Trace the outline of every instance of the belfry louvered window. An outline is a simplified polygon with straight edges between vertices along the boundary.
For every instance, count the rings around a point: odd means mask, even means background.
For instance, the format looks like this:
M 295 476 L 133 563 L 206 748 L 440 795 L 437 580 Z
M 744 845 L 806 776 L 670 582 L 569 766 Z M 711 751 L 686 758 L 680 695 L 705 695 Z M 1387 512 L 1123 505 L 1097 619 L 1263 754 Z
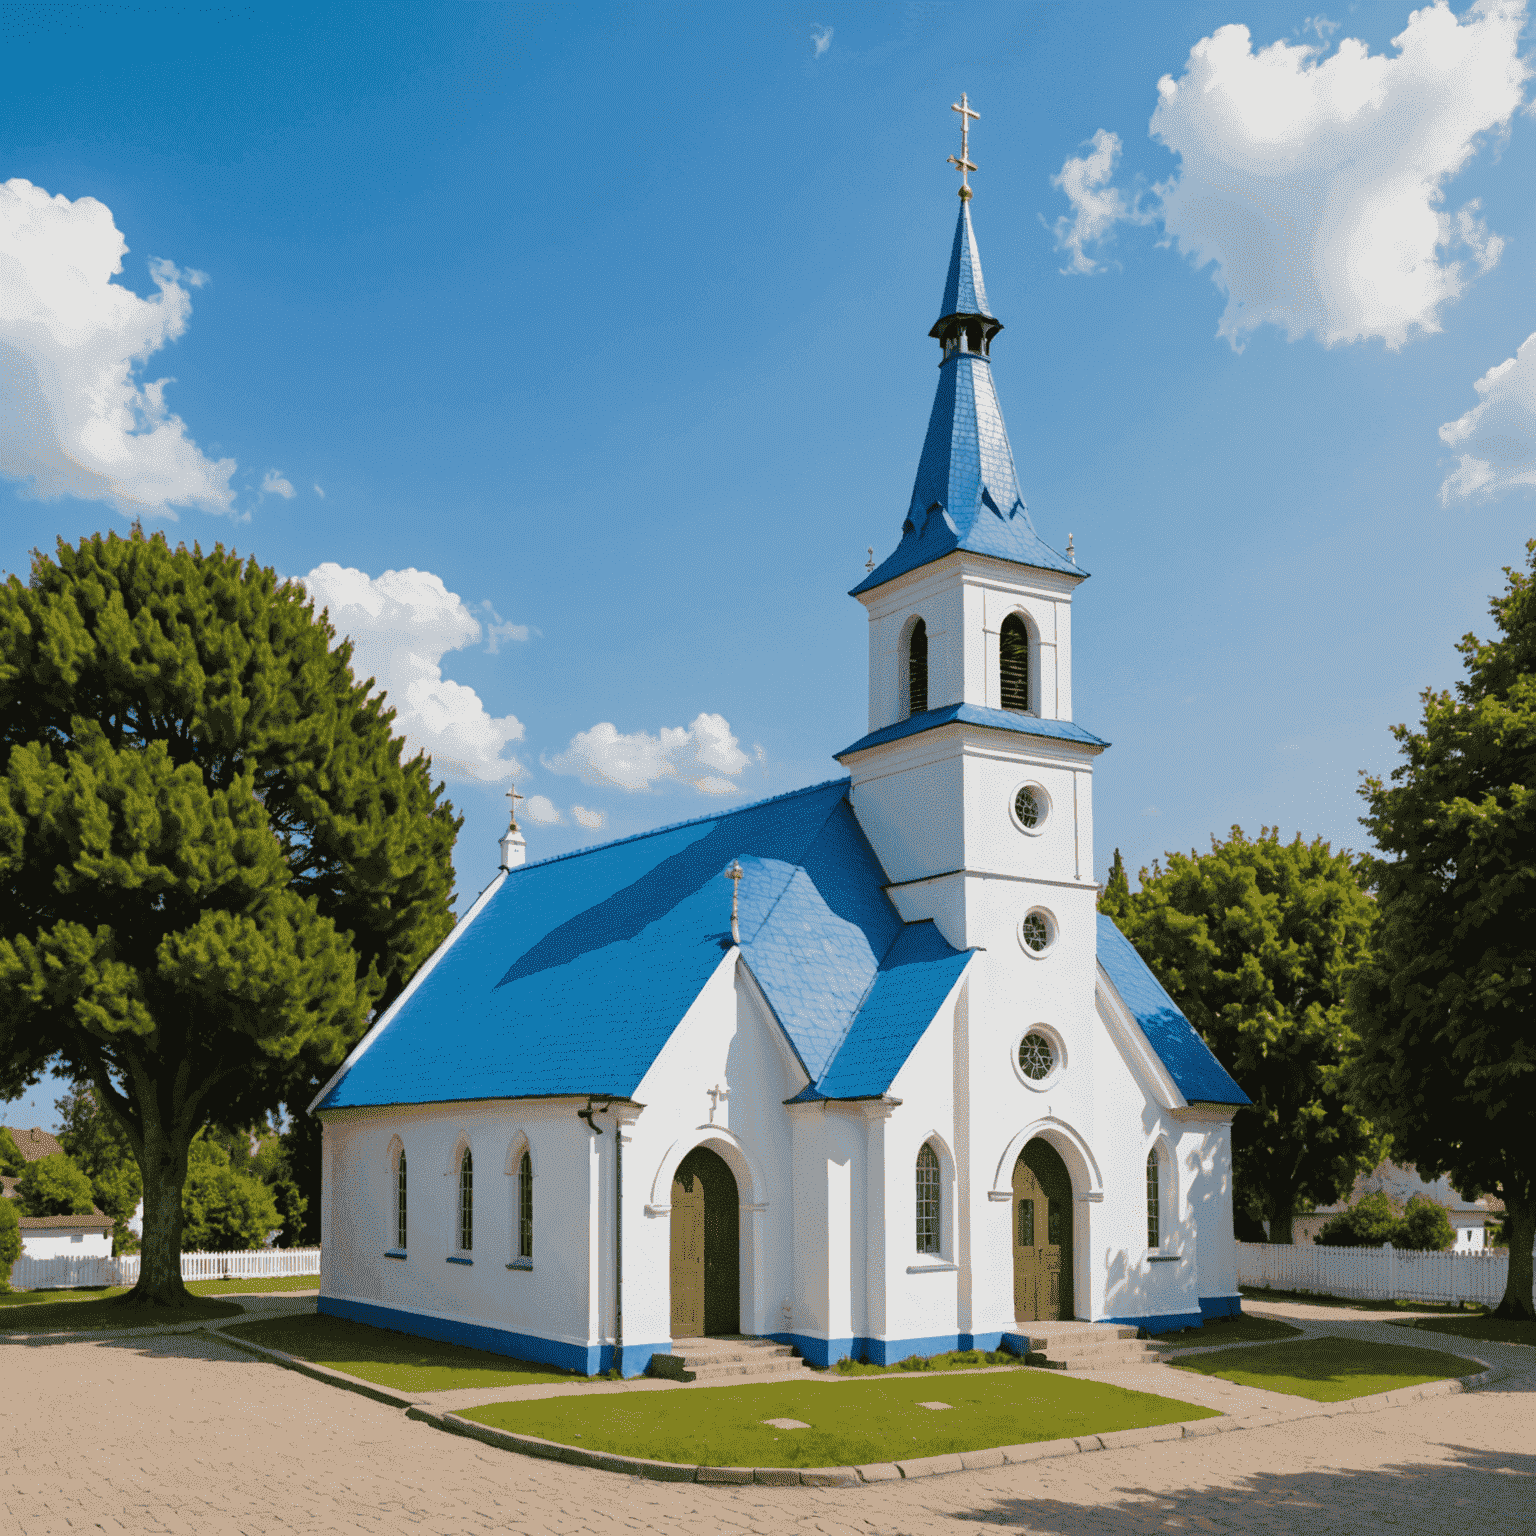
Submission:
M 533 1179 L 530 1154 L 525 1150 L 521 1157 L 518 1168 L 518 1235 L 517 1258 L 531 1260 L 533 1255 Z
M 919 1151 L 916 1163 L 916 1246 L 919 1253 L 936 1254 L 940 1252 L 941 1212 L 940 1163 L 930 1143 L 924 1143 Z
M 1029 640 L 1027 626 L 1019 614 L 1010 614 L 1003 622 L 1000 633 L 1000 700 L 1002 709 L 1018 712 L 1028 712 L 1030 708 L 1029 683 Z
M 404 1251 L 407 1247 L 407 1159 L 403 1147 L 398 1155 L 396 1202 L 397 1248 Z
M 1146 1166 L 1147 1212 L 1147 1240 L 1149 1250 L 1156 1251 L 1160 1246 L 1161 1237 L 1160 1214 L 1160 1170 L 1158 1154 L 1155 1148 L 1148 1156 Z
M 473 1248 L 473 1168 L 471 1152 L 467 1147 L 462 1156 L 459 1172 L 458 1247 L 461 1252 L 470 1252 Z
M 925 712 L 928 708 L 928 639 L 925 622 L 918 618 L 911 632 L 908 648 L 908 715 L 912 716 Z

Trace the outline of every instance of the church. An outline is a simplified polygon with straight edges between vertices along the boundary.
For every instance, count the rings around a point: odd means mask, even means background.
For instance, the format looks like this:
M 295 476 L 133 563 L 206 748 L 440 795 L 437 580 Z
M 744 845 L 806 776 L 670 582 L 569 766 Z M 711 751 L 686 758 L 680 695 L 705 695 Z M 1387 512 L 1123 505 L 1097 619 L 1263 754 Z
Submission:
M 939 382 L 899 542 L 851 593 L 868 611 L 868 730 L 836 755 L 843 776 L 772 799 L 531 864 L 515 818 L 502 842 L 502 870 L 310 1105 L 323 1124 L 321 1312 L 586 1373 L 640 1374 L 692 1338 L 747 1335 L 790 1344 L 817 1367 L 850 1356 L 881 1364 L 955 1348 L 1027 1350 L 1030 1323 L 1054 1318 L 1136 1324 L 1153 1333 L 1240 1311 L 1232 1214 L 1230 1121 L 1248 1101 L 1096 901 L 1092 800 L 1094 762 L 1109 744 L 1073 720 L 1071 601 L 1087 572 L 1040 537 L 1025 506 L 991 372 L 990 349 L 1003 327 L 990 308 L 972 224 L 965 139 L 959 211 L 938 320 Z

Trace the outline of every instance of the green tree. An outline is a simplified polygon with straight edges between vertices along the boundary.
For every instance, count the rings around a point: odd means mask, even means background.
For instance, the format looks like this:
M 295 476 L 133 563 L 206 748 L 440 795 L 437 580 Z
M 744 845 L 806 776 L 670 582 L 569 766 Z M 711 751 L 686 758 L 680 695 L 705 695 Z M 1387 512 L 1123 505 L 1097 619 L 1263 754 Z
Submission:
M 143 1260 L 133 1302 L 181 1306 L 182 1189 L 193 1139 L 204 1126 L 246 1127 L 294 1095 L 293 1085 L 327 1073 L 451 928 L 452 846 L 459 823 L 422 755 L 402 763 L 391 710 L 350 672 L 351 651 L 296 585 L 219 547 L 207 555 L 134 531 L 130 538 L 94 536 L 35 559 L 27 584 L 13 576 L 0 591 L 0 1094 L 15 1094 L 50 1065 L 91 1082 L 132 1146 L 144 1185 Z
M 92 1214 L 94 1207 L 90 1180 L 63 1152 L 29 1162 L 18 1180 L 17 1192 L 24 1214 L 33 1217 Z
M 1485 644 L 1469 633 L 1459 644 L 1467 677 L 1451 692 L 1424 691 L 1420 729 L 1393 728 L 1402 759 L 1387 781 L 1367 776 L 1361 790 L 1369 809 L 1364 819 L 1383 855 L 1371 865 L 1382 920 L 1374 961 L 1360 970 L 1351 989 L 1352 1018 L 1361 1040 L 1354 1075 L 1355 1093 L 1391 1134 L 1395 1150 L 1429 1179 L 1444 1175 L 1465 1198 L 1496 1191 L 1504 1201 L 1510 1254 L 1507 1288 L 1496 1315 L 1512 1319 L 1534 1319 L 1532 1247 L 1536 1237 L 1536 782 L 1536 591 L 1530 574 L 1506 568 L 1507 586 L 1490 604 L 1498 636 Z M 1536 571 L 1535 540 L 1527 548 L 1529 566 Z
M 1445 1208 L 1424 1194 L 1411 1195 L 1398 1235 L 1393 1239 L 1395 1246 L 1424 1251 L 1444 1251 L 1455 1244 L 1455 1232 Z
M 187 1250 L 211 1252 L 245 1250 L 264 1246 L 269 1233 L 279 1226 L 279 1213 L 270 1188 L 259 1179 L 234 1167 L 229 1153 L 220 1142 L 205 1135 L 195 1139 L 189 1151 L 188 1175 L 182 1192 L 183 1214 L 183 1242 Z
M 1233 1121 L 1234 1204 L 1251 1216 L 1269 1218 L 1271 1242 L 1290 1243 L 1293 1214 L 1305 1205 L 1333 1203 L 1381 1156 L 1383 1142 L 1356 1107 L 1344 1082 L 1344 1067 L 1354 1040 L 1344 1017 L 1346 981 L 1370 947 L 1374 909 L 1350 852 L 1333 852 L 1325 841 L 1282 843 L 1276 830 L 1265 828 L 1256 840 L 1236 828 L 1206 855 L 1173 853 L 1140 874 L 1140 890 L 1132 893 L 1118 857 L 1099 907 L 1113 917 L 1214 1053 L 1254 1102 Z
M 9 1128 L 0 1124 L 0 1176 L 17 1177 L 25 1166 L 25 1159 L 16 1144 Z
M 285 1198 L 283 1246 L 310 1247 L 320 1243 L 322 1125 L 317 1118 L 304 1113 L 301 1108 L 296 1114 L 291 1112 L 281 1138 L 287 1177 L 292 1193 Z M 316 1079 L 296 1099 L 302 1103 L 308 1103 L 323 1085 Z
M 114 1220 L 113 1252 L 118 1255 L 138 1251 L 139 1239 L 128 1225 L 143 1194 L 142 1178 L 130 1142 L 120 1123 L 104 1108 L 94 1087 L 89 1082 L 76 1082 L 55 1104 L 61 1127 L 57 1140 L 72 1160 L 90 1179 L 95 1206 Z
M 20 1236 L 18 1215 L 14 1200 L 0 1198 L 0 1293 L 10 1292 L 10 1273 L 12 1265 L 20 1257 L 22 1245 Z
M 1396 1244 L 1402 1222 L 1402 1213 L 1386 1192 L 1379 1190 L 1363 1196 L 1346 1210 L 1330 1218 L 1324 1225 L 1314 1240 L 1317 1245 L 1348 1247 L 1378 1247 L 1387 1241 Z

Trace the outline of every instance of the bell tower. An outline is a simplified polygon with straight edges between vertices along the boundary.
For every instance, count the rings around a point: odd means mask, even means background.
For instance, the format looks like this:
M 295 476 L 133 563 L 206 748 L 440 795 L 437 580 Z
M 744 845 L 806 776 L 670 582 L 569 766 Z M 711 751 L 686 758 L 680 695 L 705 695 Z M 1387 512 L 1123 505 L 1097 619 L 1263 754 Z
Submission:
M 1039 537 L 1025 505 L 992 376 L 991 346 L 1004 327 L 989 307 L 972 220 L 968 128 L 976 116 L 965 97 L 953 108 L 962 115 L 960 204 L 939 318 L 928 332 L 940 346 L 938 386 L 901 535 L 895 550 L 852 591 L 869 615 L 869 732 L 837 756 L 851 774 L 854 809 L 892 883 L 889 893 L 908 922 L 931 917 L 955 947 L 1008 948 L 1026 959 L 1077 949 L 1092 967 L 1094 906 L 1091 791 L 1092 763 L 1108 744 L 1073 722 L 1070 604 L 1086 572 Z

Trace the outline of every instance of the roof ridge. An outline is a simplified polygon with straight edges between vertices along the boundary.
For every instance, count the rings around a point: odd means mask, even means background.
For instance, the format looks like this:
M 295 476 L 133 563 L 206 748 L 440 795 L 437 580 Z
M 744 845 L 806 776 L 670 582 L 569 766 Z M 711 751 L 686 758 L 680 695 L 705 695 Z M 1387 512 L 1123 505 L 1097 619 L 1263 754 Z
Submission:
M 728 811 L 703 815 L 656 827 L 624 837 L 532 861 L 511 869 L 508 873 L 512 878 L 524 871 L 574 859 L 662 834 L 739 814 L 764 806 L 851 782 L 851 776 L 846 775 L 734 807 Z
M 799 857 L 802 861 L 817 842 L 836 812 L 839 805 L 843 803 L 840 799 L 830 807 L 822 822 L 818 824 L 801 849 Z M 777 907 L 795 880 L 793 872 L 788 880 L 782 885 L 754 933 L 754 939 L 763 932 Z M 842 780 L 828 780 L 824 786 L 815 786 L 816 788 L 829 787 L 833 784 L 843 782 Z M 803 873 L 803 862 L 795 866 L 795 872 Z M 759 989 L 767 995 L 767 986 L 759 982 Z M 888 895 L 885 900 L 890 901 Z M 737 946 L 744 948 L 743 944 Z M 851 778 L 846 782 L 851 782 Z M 766 801 L 761 803 L 771 803 Z

